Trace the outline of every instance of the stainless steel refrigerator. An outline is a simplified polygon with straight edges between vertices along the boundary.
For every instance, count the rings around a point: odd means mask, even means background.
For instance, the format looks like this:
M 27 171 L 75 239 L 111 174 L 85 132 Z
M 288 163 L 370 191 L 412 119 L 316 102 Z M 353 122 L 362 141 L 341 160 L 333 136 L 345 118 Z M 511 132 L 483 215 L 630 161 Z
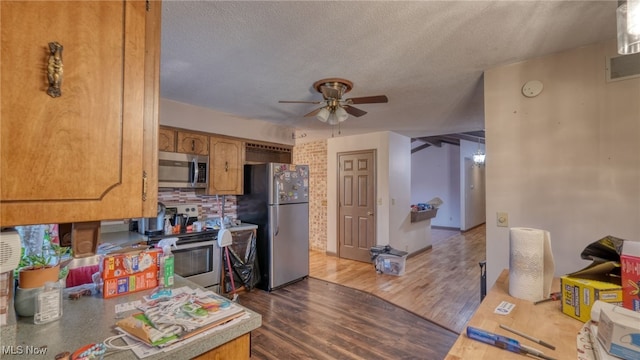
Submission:
M 256 251 L 260 273 L 260 281 L 257 286 L 268 291 L 278 288 L 307 277 L 309 273 L 309 165 L 299 165 L 275 163 L 253 165 L 244 165 L 244 195 L 237 196 L 238 210 L 238 220 L 258 225 L 256 244 Z

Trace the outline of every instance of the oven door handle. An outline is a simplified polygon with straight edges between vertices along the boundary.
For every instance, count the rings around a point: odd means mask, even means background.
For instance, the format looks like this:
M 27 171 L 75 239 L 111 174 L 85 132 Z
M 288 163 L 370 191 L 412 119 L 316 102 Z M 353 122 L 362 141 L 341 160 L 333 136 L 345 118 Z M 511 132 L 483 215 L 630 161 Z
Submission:
M 217 245 L 217 242 L 215 238 L 214 240 L 210 240 L 198 242 L 189 243 L 183 244 L 177 243 L 177 249 L 172 249 L 172 252 L 180 251 L 182 250 L 186 250 L 199 247 Z

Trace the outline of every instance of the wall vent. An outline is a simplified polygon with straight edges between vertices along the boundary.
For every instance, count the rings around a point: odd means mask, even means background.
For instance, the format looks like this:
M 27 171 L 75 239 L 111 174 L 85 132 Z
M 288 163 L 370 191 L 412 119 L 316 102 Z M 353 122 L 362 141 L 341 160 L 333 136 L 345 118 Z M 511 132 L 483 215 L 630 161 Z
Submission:
M 635 54 L 618 56 L 614 57 L 607 57 L 606 70 L 607 81 L 617 81 L 640 77 L 640 52 Z

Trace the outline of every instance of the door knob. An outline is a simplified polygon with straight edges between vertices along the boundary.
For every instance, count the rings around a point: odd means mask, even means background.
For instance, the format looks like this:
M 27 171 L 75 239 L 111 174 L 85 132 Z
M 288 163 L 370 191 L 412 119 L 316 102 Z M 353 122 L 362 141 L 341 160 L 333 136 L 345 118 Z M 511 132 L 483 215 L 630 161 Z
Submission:
M 372 211 L 368 211 L 367 214 L 368 216 L 372 216 L 373 214 L 373 212 Z

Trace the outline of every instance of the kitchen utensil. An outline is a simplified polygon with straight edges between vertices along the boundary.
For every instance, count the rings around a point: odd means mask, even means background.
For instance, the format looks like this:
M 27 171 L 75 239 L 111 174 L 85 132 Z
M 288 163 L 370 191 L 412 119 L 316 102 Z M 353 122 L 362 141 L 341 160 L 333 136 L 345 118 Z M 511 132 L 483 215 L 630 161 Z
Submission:
M 156 221 L 156 226 L 154 230 L 160 230 L 164 228 L 164 223 L 166 210 L 166 206 L 162 203 L 158 202 L 157 214 Z

